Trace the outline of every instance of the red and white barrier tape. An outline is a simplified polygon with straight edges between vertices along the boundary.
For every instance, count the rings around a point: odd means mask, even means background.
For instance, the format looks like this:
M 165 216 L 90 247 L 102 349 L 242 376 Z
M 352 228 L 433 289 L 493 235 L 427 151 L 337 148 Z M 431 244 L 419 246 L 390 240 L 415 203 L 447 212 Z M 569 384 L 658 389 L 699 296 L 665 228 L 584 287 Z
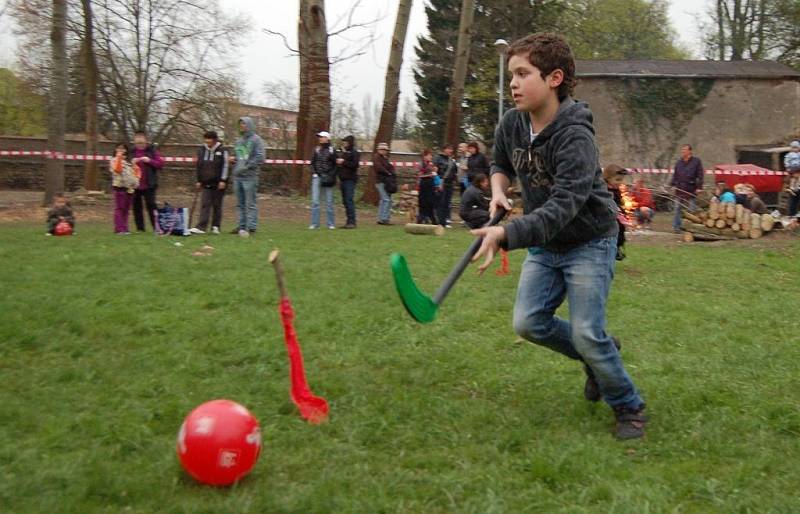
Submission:
M 64 154 L 58 152 L 44 151 L 10 150 L 0 150 L 0 156 L 21 157 L 44 157 L 50 159 L 58 159 L 72 161 L 84 161 L 88 160 L 103 161 L 111 160 L 111 156 L 98 155 Z M 723 171 L 719 170 L 705 170 L 706 175 L 768 176 L 786 176 L 786 172 L 767 170 L 762 171 L 742 170 L 738 171 L 730 170 Z M 627 168 L 631 173 L 654 174 L 672 174 L 674 170 L 668 169 L 638 168 Z M 284 159 L 265 159 L 264 164 L 292 164 L 309 165 L 310 161 L 306 160 Z M 166 156 L 162 158 L 167 162 L 192 163 L 196 161 L 196 157 Z M 417 165 L 417 161 L 393 161 L 392 164 L 397 167 L 413 167 Z M 373 161 L 360 161 L 360 166 L 373 166 Z
M 99 155 L 63 154 L 58 152 L 42 151 L 12 150 L 0 150 L 0 156 L 21 157 L 44 157 L 50 159 L 57 159 L 73 161 L 83 161 L 87 160 L 104 161 L 110 160 L 113 156 Z M 291 164 L 310 165 L 310 160 L 280 159 L 265 159 L 264 164 Z M 196 161 L 196 157 L 168 156 L 162 157 L 165 162 L 192 163 Z M 399 167 L 414 167 L 417 162 L 399 161 L 394 161 L 393 164 Z M 373 161 L 362 161 L 358 164 L 362 166 L 373 166 Z

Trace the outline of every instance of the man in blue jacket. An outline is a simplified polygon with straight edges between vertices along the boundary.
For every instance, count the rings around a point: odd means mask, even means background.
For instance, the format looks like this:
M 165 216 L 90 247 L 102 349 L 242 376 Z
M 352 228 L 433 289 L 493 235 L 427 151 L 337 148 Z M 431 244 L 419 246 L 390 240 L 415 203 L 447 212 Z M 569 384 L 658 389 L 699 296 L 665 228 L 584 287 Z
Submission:
M 232 159 L 235 164 L 233 169 L 234 187 L 236 193 L 239 218 L 238 227 L 231 233 L 237 233 L 242 237 L 248 237 L 257 230 L 258 219 L 257 196 L 260 167 L 265 158 L 265 152 L 263 140 L 255 131 L 254 121 L 249 117 L 241 117 L 238 122 L 240 135 L 235 144 Z

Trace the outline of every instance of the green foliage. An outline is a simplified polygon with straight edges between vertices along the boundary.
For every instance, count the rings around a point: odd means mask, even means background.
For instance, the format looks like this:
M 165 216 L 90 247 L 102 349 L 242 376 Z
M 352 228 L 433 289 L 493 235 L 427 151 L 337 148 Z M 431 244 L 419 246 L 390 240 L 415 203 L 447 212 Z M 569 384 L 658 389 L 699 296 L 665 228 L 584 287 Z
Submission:
M 476 10 L 468 73 L 465 86 L 464 137 L 479 139 L 491 145 L 497 116 L 498 58 L 493 43 L 498 37 L 511 42 L 530 33 L 541 31 L 556 31 L 565 35 L 579 58 L 681 58 L 685 54 L 674 45 L 674 34 L 670 30 L 664 2 L 657 0 L 478 0 Z M 460 0 L 432 0 L 426 8 L 429 34 L 418 40 L 415 79 L 420 91 L 417 95 L 421 136 L 431 143 L 438 143 L 443 134 L 458 30 Z M 513 105 L 507 101 L 505 109 Z
M 573 3 L 573 9 L 566 10 L 560 21 L 560 27 L 568 40 L 577 59 L 687 59 L 686 53 L 677 47 L 675 41 L 676 37 L 669 20 L 667 3 L 662 0 L 584 0 Z
M 24 136 L 43 136 L 47 132 L 45 123 L 46 113 L 46 102 L 43 97 L 30 91 L 29 87 L 17 78 L 11 70 L 0 67 L 0 134 Z
M 622 114 L 622 130 L 630 146 L 643 152 L 657 145 L 663 149 L 654 163 L 654 167 L 669 167 L 670 160 L 680 144 L 688 126 L 694 116 L 702 110 L 702 104 L 714 85 L 714 79 L 697 79 L 687 80 L 663 78 L 628 78 L 620 80 L 620 88 L 611 91 L 611 93 Z M 668 134 L 668 145 L 658 138 L 658 134 Z
M 609 305 L 609 330 L 622 338 L 625 364 L 646 398 L 652 420 L 646 441 L 621 444 L 610 437 L 612 418 L 606 405 L 589 405 L 581 397 L 583 374 L 579 365 L 538 346 L 516 340 L 510 319 L 517 278 L 466 273 L 448 298 L 435 324 L 420 326 L 407 319 L 390 281 L 388 254 L 403 251 L 421 288 L 431 293 L 472 238 L 458 229 L 441 238 L 407 236 L 398 228 L 363 226 L 356 231 L 310 232 L 303 225 L 269 222 L 251 239 L 226 236 L 180 239 L 137 235 L 122 237 L 111 234 L 110 224 L 80 224 L 78 237 L 45 239 L 41 225 L 0 225 L 0 377 L 0 504 L 5 512 L 132 513 L 326 512 L 527 512 L 572 513 L 607 512 L 795 512 L 800 469 L 800 401 L 795 392 L 800 348 L 792 318 L 800 309 L 796 242 L 781 250 L 699 245 L 665 248 L 631 245 L 617 272 Z M 175 436 L 183 417 L 200 402 L 225 396 L 249 406 L 262 423 L 265 448 L 252 475 L 231 489 L 201 487 L 183 474 L 175 457 Z M 331 404 L 331 420 L 321 427 L 304 424 L 288 399 L 288 366 L 277 309 L 278 293 L 266 257 L 273 246 L 281 247 L 310 385 Z M 189 255 L 206 240 L 217 248 L 210 258 Z M 511 268 L 517 272 L 525 252 L 511 252 Z

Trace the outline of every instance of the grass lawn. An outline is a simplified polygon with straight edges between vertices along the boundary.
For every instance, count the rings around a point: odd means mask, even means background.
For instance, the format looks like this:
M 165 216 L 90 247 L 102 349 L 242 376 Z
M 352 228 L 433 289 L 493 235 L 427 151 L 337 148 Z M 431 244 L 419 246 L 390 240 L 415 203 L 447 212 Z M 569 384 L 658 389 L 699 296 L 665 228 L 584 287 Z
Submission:
M 581 367 L 544 349 L 518 340 L 511 328 L 511 313 L 522 251 L 512 254 L 512 277 L 478 276 L 469 271 L 447 299 L 435 324 L 417 325 L 408 318 L 394 292 L 387 261 L 391 251 L 403 251 L 420 286 L 432 293 L 468 243 L 468 233 L 457 229 L 440 238 L 404 235 L 401 228 L 367 225 L 355 231 L 309 231 L 301 224 L 268 225 L 249 241 L 227 235 L 206 239 L 217 248 L 212 257 L 191 257 L 205 238 L 155 238 L 149 235 L 113 236 L 107 224 L 81 224 L 77 238 L 45 238 L 40 224 L 4 224 L 0 232 L 0 512 L 301 512 L 475 512 L 629 512 L 797 512 L 800 508 L 800 343 L 799 244 L 775 250 L 697 244 L 671 247 L 629 246 L 628 259 L 618 266 L 609 311 L 609 331 L 621 337 L 626 365 L 648 402 L 651 422 L 646 440 L 624 444 L 612 439 L 610 409 L 583 401 Z M 175 455 L 175 436 L 185 415 L 203 401 L 224 397 L 245 404 L 261 421 L 265 447 L 253 473 L 235 487 L 220 489 L 197 485 L 182 472 Z M 303 423 L 288 398 L 288 366 L 277 309 L 277 291 L 267 255 L 274 246 L 281 247 L 311 388 L 331 404 L 331 420 L 321 427 Z

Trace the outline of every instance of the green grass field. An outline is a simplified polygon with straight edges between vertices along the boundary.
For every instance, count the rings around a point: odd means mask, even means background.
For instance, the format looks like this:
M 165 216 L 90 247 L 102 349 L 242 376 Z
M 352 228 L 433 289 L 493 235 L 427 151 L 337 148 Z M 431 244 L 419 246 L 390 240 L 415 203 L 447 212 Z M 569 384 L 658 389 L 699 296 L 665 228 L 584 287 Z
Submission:
M 800 343 L 799 244 L 774 250 L 696 245 L 671 247 L 629 246 L 628 259 L 618 266 L 609 311 L 609 330 L 622 338 L 625 364 L 647 399 L 651 421 L 646 440 L 622 444 L 611 437 L 612 416 L 608 407 L 583 401 L 581 367 L 542 348 L 518 340 L 511 328 L 511 313 L 522 251 L 512 254 L 512 277 L 466 275 L 447 299 L 435 324 L 420 326 L 409 320 L 394 293 L 387 261 L 392 250 L 404 252 L 420 287 L 432 293 L 470 240 L 466 231 L 456 229 L 442 238 L 404 235 L 400 227 L 310 232 L 302 224 L 267 225 L 249 241 L 226 235 L 206 239 L 217 248 L 212 257 L 191 257 L 204 238 L 158 238 L 149 235 L 113 236 L 106 225 L 82 225 L 76 238 L 45 238 L 39 225 L 5 224 L 0 229 L 0 512 L 204 512 L 533 513 L 800 512 Z M 175 435 L 185 415 L 203 401 L 224 397 L 245 404 L 261 421 L 265 447 L 253 473 L 233 488 L 200 487 L 184 474 L 175 457 Z M 278 313 L 275 280 L 266 255 L 275 246 L 281 248 L 311 389 L 331 403 L 331 421 L 319 427 L 303 423 L 288 398 L 288 365 Z

